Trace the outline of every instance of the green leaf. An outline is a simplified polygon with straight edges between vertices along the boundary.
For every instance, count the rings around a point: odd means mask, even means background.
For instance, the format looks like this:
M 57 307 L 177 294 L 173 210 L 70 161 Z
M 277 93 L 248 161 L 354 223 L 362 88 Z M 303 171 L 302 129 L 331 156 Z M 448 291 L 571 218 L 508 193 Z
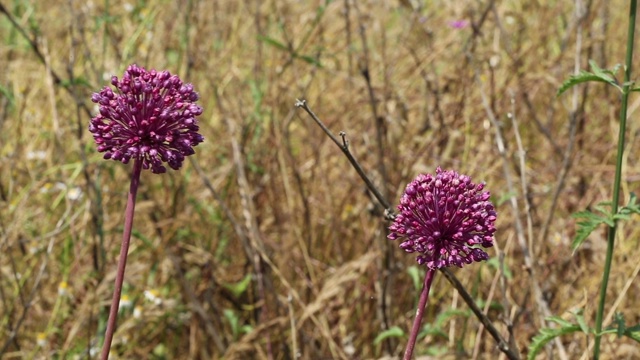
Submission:
M 624 332 L 624 336 L 626 336 L 636 341 L 636 342 L 640 342 L 640 325 L 635 325 L 635 326 L 628 328 L 626 328 Z
M 610 70 L 606 70 L 599 67 L 595 61 L 591 60 L 589 60 L 589 64 L 594 74 L 600 77 L 602 77 L 608 79 L 615 80 L 615 73 L 614 73 Z
M 512 198 L 517 196 L 517 194 L 515 191 L 511 191 L 511 192 L 502 193 L 496 202 L 496 203 L 498 207 L 504 203 L 508 201 Z
M 613 226 L 613 220 L 599 216 L 589 211 L 580 211 L 571 215 L 577 219 L 583 219 L 577 223 L 576 234 L 572 243 L 572 250 L 574 254 L 577 249 L 598 226 L 604 223 L 610 226 Z
M 81 85 L 89 89 L 93 88 L 93 85 L 89 83 L 89 82 L 86 78 L 82 77 L 76 77 L 78 78 L 73 78 L 69 80 L 65 79 L 60 81 L 60 85 L 66 88 L 69 88 L 70 86 L 77 85 Z
M 572 87 L 579 84 L 591 81 L 600 82 L 610 83 L 611 82 L 601 77 L 586 71 L 581 70 L 579 74 L 570 76 L 568 80 L 564 81 L 558 90 L 556 96 L 559 96 Z
M 589 72 L 582 69 L 579 74 L 571 75 L 568 80 L 564 81 L 558 90 L 557 97 L 572 87 L 579 84 L 591 81 L 598 82 L 603 82 L 612 85 L 622 92 L 622 88 L 618 84 L 614 76 L 617 71 L 620 67 L 620 65 L 616 65 L 612 70 L 602 69 L 593 61 L 589 61 L 589 63 L 593 72 Z
M 223 315 L 227 320 L 230 324 L 234 340 L 235 338 L 236 340 L 240 329 L 239 325 L 239 321 L 238 317 L 233 310 L 229 309 L 224 309 L 223 311 Z
M 438 336 L 445 339 L 448 338 L 448 334 L 440 327 L 435 325 L 429 324 L 425 324 L 422 329 L 418 335 L 418 338 L 422 339 L 423 338 L 430 335 L 431 336 Z
M 322 67 L 321 63 L 315 58 L 310 56 L 304 55 L 297 55 L 295 56 L 306 62 L 310 64 L 314 65 L 318 67 Z
M 500 263 L 498 257 L 492 257 L 486 262 L 489 266 L 493 267 L 497 270 L 499 271 L 500 269 Z M 512 273 L 505 263 L 504 265 L 503 263 L 503 269 L 504 275 L 507 279 L 511 280 L 513 278 Z
M 443 338 L 447 338 L 448 334 L 443 330 L 444 325 L 452 318 L 459 316 L 468 317 L 470 316 L 470 312 L 467 310 L 463 310 L 451 308 L 439 313 L 433 323 L 429 323 L 425 324 L 418 335 L 418 339 L 421 339 L 429 335 L 434 336 L 439 336 Z
M 270 37 L 263 35 L 258 35 L 258 40 L 282 50 L 289 51 L 290 51 L 289 47 L 282 43 Z
M 534 360 L 536 356 L 545 345 L 556 337 L 573 333 L 581 330 L 580 326 L 576 324 L 572 324 L 567 321 L 557 317 L 547 318 L 547 320 L 555 322 L 561 325 L 561 327 L 556 329 L 548 328 L 542 328 L 538 334 L 533 338 L 529 348 L 529 352 L 527 358 L 529 360 Z
M 614 66 L 612 69 L 602 69 L 602 71 L 606 73 L 611 75 L 611 76 L 615 77 L 618 72 L 621 67 L 622 69 L 623 64 L 619 63 L 615 65 Z M 590 63 L 593 62 L 593 60 L 591 60 Z
M 9 106 L 12 107 L 15 105 L 15 97 L 12 90 L 10 88 L 6 87 L 5 87 L 0 84 L 0 94 L 4 96 L 8 101 Z
M 603 214 L 606 216 L 609 216 L 611 212 L 611 203 L 609 202 L 602 202 L 593 207 L 595 208 L 594 209 Z
M 407 272 L 411 278 L 414 286 L 415 291 L 420 291 L 422 287 L 422 282 L 421 278 L 425 277 L 424 276 L 424 272 L 420 270 L 420 268 L 416 266 L 411 266 L 407 268 Z
M 615 220 L 630 220 L 631 218 L 632 217 L 626 214 L 616 214 L 618 215 L 614 215 L 613 218 Z
M 240 328 L 241 332 L 241 333 L 246 334 L 251 333 L 249 332 L 253 331 L 253 327 L 250 325 L 244 325 Z
M 430 355 L 430 358 L 436 357 L 434 358 L 443 358 L 444 356 L 449 350 L 447 346 L 429 346 L 426 351 L 426 355 Z
M 568 321 L 558 316 L 552 316 L 545 319 L 548 321 L 550 321 L 555 323 L 561 326 L 562 327 L 567 327 L 575 325 L 575 324 Z
M 619 214 L 640 214 L 640 204 L 637 203 L 637 197 L 635 193 L 631 193 L 630 198 L 630 199 L 627 205 L 622 207 L 619 211 Z
M 461 316 L 468 317 L 469 315 L 469 311 L 462 310 L 458 309 L 453 309 L 451 308 L 444 311 L 445 312 L 440 312 L 434 321 L 434 325 L 437 327 L 441 327 L 450 319 L 457 316 Z
M 584 318 L 583 313 L 583 309 L 579 309 L 579 310 L 570 312 L 575 316 L 575 317 L 578 324 L 579 325 L 581 330 L 586 334 L 590 334 L 591 333 L 591 329 L 587 324 Z
M 394 326 L 390 328 L 389 329 L 382 332 L 374 339 L 374 345 L 378 345 L 381 342 L 388 338 L 395 337 L 400 338 L 405 336 L 405 335 L 404 331 L 400 328 L 396 326 Z
M 234 284 L 224 284 L 225 287 L 232 292 L 235 297 L 238 297 L 247 290 L 252 278 L 251 274 L 247 274 L 242 280 Z

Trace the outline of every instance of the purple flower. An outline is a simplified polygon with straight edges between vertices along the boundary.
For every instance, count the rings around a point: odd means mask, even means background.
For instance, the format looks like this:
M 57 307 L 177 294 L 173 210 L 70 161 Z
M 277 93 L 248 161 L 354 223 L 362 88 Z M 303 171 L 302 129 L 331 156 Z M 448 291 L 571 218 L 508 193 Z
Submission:
M 456 29 L 461 29 L 465 28 L 469 25 L 469 21 L 467 20 L 452 20 L 454 21 L 449 21 L 448 25 L 453 28 Z
M 399 213 L 390 228 L 389 240 L 403 239 L 400 247 L 409 253 L 418 252 L 417 262 L 431 269 L 437 269 L 454 265 L 461 267 L 465 264 L 488 259 L 488 254 L 477 246 L 492 247 L 495 229 L 496 212 L 493 204 L 489 201 L 490 193 L 484 190 L 484 184 L 474 184 L 470 177 L 453 171 L 443 171 L 438 166 L 435 176 L 428 174 L 420 174 L 407 186 L 398 206 Z
M 111 81 L 115 91 L 106 86 L 98 93 L 93 94 L 91 100 L 99 105 L 99 114 L 91 119 L 89 130 L 93 135 L 99 152 L 104 152 L 104 158 L 128 163 L 132 159 L 142 161 L 142 167 L 156 173 L 165 173 L 164 161 L 172 168 L 176 170 L 180 168 L 186 156 L 194 154 L 193 147 L 205 140 L 198 132 L 199 128 L 195 117 L 202 114 L 202 108 L 195 104 L 199 97 L 191 84 L 183 84 L 179 77 L 171 74 L 167 71 L 147 70 L 134 64 L 129 66 L 121 80 L 114 76 Z

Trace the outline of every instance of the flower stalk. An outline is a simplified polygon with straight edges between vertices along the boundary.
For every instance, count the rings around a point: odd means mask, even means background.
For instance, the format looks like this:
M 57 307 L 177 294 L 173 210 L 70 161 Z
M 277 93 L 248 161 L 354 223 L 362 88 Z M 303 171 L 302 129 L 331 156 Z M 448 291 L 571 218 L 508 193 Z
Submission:
M 410 360 L 412 356 L 415 345 L 426 306 L 428 300 L 431 284 L 436 270 L 428 269 L 426 274 L 423 286 L 418 305 L 416 310 L 416 314 L 407 345 L 404 355 L 403 360 Z
M 116 276 L 112 301 L 101 355 L 101 360 L 107 360 L 116 326 L 119 306 L 128 252 L 132 230 L 136 198 L 142 167 L 142 160 L 135 160 L 133 170 L 125 213 L 125 220 Z

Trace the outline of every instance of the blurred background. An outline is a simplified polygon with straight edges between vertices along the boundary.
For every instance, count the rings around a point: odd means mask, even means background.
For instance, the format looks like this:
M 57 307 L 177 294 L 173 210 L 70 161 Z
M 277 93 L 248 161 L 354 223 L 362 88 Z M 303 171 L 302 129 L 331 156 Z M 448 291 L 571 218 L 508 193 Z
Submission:
M 352 153 L 390 203 L 396 204 L 406 184 L 420 173 L 433 173 L 438 166 L 470 175 L 475 182 L 485 182 L 498 211 L 496 246 L 488 251 L 492 260 L 452 270 L 505 337 L 512 339 L 524 357 L 532 338 L 553 314 L 573 321 L 570 311 L 583 310 L 586 321 L 593 325 L 606 244 L 604 228 L 599 228 L 574 255 L 570 249 L 576 222 L 569 215 L 611 198 L 618 125 L 619 93 L 601 84 L 583 84 L 556 98 L 560 83 L 593 60 L 607 69 L 624 60 L 628 4 L 620 0 L 455 1 L 307 1 L 285 0 L 208 1 L 198 0 L 65 1 L 1 0 L 0 38 L 0 359 L 97 359 L 108 314 L 119 249 L 131 166 L 102 159 L 87 128 L 97 109 L 89 98 L 132 64 L 171 72 L 194 85 L 205 113 L 198 119 L 205 140 L 180 170 L 160 175 L 142 173 L 117 332 L 112 350 L 113 359 L 391 359 L 403 353 L 425 270 L 387 238 L 384 211 L 339 149 L 295 102 L 302 98 L 334 134 L 344 131 Z M 415 354 L 425 359 L 501 359 L 495 344 L 445 277 L 436 274 Z M 623 312 L 628 325 L 639 322 L 638 227 L 622 223 L 610 281 L 607 310 Z M 625 203 L 639 185 L 637 97 L 631 98 L 622 192 Z M 576 333 L 551 344 L 538 358 L 580 359 L 592 340 Z M 632 342 L 612 336 L 603 340 L 603 359 L 640 358 L 640 349 Z

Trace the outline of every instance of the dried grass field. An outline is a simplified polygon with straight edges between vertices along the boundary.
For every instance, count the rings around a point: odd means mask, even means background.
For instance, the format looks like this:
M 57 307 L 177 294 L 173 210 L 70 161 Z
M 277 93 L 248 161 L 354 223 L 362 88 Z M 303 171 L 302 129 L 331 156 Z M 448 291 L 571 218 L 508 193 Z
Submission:
M 570 215 L 611 199 L 618 132 L 619 93 L 601 84 L 587 83 L 555 96 L 563 81 L 593 60 L 605 68 L 624 62 L 628 4 L 622 0 L 448 1 L 311 0 L 219 1 L 189 0 L 68 1 L 0 0 L 0 329 L 0 359 L 96 359 L 106 324 L 120 246 L 131 166 L 102 158 L 87 127 L 97 108 L 90 98 L 132 64 L 175 73 L 200 93 L 200 132 L 206 138 L 178 171 L 142 174 L 112 359 L 392 359 L 401 357 L 413 319 L 425 269 L 387 237 L 389 223 L 381 206 L 339 148 L 296 102 L 301 99 L 338 136 L 343 131 L 351 153 L 394 209 L 407 183 L 420 173 L 433 173 L 438 166 L 464 173 L 485 184 L 498 213 L 495 246 L 488 250 L 491 260 L 451 270 L 502 335 L 512 340 L 524 360 L 533 338 L 553 315 L 574 321 L 572 313 L 582 309 L 585 321 L 593 327 L 606 248 L 606 227 L 599 227 L 574 254 L 571 248 L 577 221 Z M 419 359 L 505 359 L 494 341 L 442 273 L 436 273 L 415 354 Z M 620 311 L 629 325 L 640 323 L 640 249 L 637 216 L 619 225 L 606 306 L 606 327 Z M 631 95 L 620 201 L 625 203 L 640 184 L 638 99 Z M 550 342 L 537 359 L 590 359 L 593 339 L 577 331 Z M 638 343 L 613 335 L 602 338 L 602 359 L 640 359 Z

